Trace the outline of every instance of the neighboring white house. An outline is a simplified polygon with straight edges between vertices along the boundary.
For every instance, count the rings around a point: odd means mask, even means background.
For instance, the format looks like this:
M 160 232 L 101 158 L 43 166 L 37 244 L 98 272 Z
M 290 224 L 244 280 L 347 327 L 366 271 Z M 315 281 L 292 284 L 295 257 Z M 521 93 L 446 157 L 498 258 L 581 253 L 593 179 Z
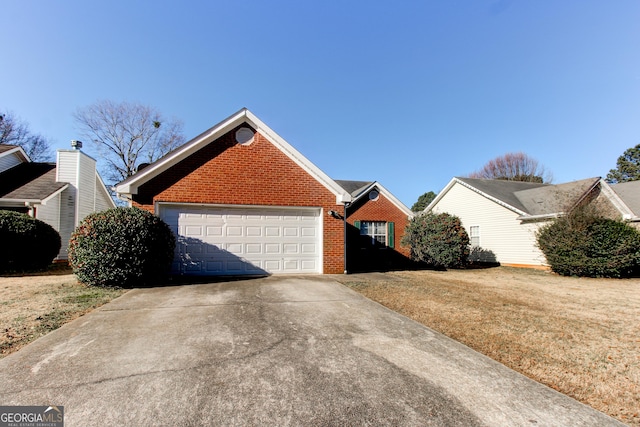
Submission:
M 556 185 L 499 180 L 477 179 L 454 177 L 425 210 L 425 212 L 441 213 L 445 212 L 459 217 L 470 238 L 473 251 L 471 259 L 476 261 L 497 262 L 504 265 L 539 266 L 546 265 L 545 257 L 536 245 L 536 231 L 551 219 L 565 214 L 582 203 L 603 203 L 611 216 L 627 220 L 637 220 L 637 217 L 619 195 L 604 181 L 598 177 Z
M 18 146 L 0 144 L 0 209 L 17 211 L 25 213 L 49 224 L 61 234 L 62 245 L 57 259 L 67 259 L 67 247 L 72 232 L 84 217 L 91 213 L 115 207 L 115 204 L 96 170 L 96 161 L 78 149 L 58 150 L 56 163 L 48 163 L 32 162 L 22 148 Z

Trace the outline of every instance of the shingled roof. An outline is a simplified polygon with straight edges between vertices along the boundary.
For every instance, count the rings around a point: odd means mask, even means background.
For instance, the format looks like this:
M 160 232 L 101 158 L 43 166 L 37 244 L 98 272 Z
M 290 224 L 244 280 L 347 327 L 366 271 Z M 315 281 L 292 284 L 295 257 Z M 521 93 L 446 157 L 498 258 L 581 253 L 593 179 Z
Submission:
M 370 186 L 374 182 L 370 181 L 361 181 L 339 180 L 334 181 L 339 185 L 346 191 L 354 197 L 356 197 L 366 188 Z
M 623 201 L 636 217 L 640 217 L 640 181 L 630 181 L 632 182 L 619 183 L 611 185 L 611 187 L 614 191 Z
M 0 174 L 0 199 L 20 200 L 31 201 L 41 201 L 61 190 L 69 184 L 61 182 L 56 182 L 56 165 L 51 163 L 22 163 Z
M 469 187 L 504 204 L 526 216 L 534 216 L 549 215 L 565 213 L 571 209 L 589 192 L 600 182 L 600 177 L 590 178 L 556 185 L 513 181 L 465 178 L 460 176 L 454 179 Z

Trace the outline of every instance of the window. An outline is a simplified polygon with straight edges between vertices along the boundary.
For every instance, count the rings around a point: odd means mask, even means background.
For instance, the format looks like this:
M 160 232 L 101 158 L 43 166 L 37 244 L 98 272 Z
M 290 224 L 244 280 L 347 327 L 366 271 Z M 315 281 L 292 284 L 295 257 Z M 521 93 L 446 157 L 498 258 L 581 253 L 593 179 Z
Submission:
M 387 223 L 380 221 L 361 221 L 360 228 L 360 232 L 361 236 L 368 236 L 372 245 L 377 245 L 387 246 Z
M 480 245 L 480 227 L 478 226 L 470 226 L 469 228 L 469 232 L 470 246 L 473 247 L 479 247 Z

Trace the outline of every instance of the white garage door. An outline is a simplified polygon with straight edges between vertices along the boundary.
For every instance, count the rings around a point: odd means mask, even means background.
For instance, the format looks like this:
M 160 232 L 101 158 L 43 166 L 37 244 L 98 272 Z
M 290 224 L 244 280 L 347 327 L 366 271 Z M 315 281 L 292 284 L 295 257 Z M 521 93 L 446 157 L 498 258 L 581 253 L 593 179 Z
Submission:
M 261 207 L 249 208 L 245 207 L 177 205 L 162 204 L 159 209 L 161 218 L 168 224 L 177 236 L 176 251 L 172 272 L 179 274 L 200 275 L 237 275 L 277 273 L 321 273 L 320 209 L 298 209 Z

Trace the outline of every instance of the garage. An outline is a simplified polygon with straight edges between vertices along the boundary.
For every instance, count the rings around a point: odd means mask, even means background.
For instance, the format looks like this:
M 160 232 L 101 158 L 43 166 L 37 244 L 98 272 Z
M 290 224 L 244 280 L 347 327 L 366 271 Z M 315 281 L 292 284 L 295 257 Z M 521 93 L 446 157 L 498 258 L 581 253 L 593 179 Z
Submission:
M 322 272 L 321 253 L 321 234 L 320 208 L 313 208 L 222 206 L 183 204 L 159 204 L 159 215 L 171 228 L 177 237 L 175 258 L 172 268 L 173 274 L 202 275 L 248 275 L 271 274 L 316 274 Z

